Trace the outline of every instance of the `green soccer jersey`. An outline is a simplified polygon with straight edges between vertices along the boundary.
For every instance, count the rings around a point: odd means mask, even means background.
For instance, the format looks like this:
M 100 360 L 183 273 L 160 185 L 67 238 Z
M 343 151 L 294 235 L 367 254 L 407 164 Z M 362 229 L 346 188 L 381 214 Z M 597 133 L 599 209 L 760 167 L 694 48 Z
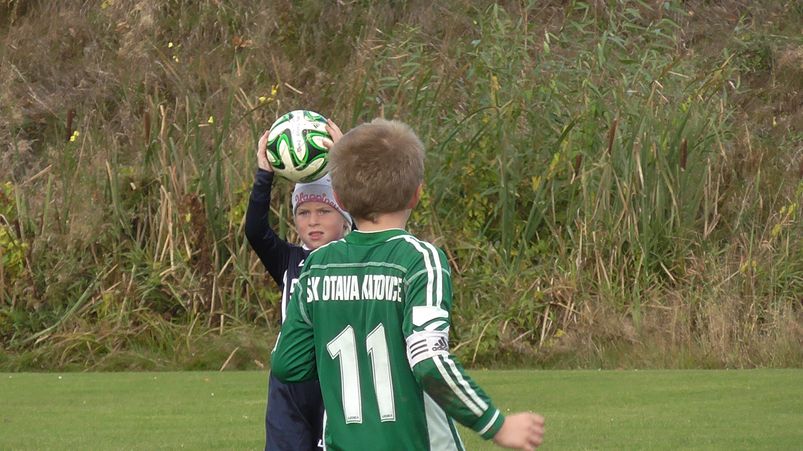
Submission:
M 448 337 L 451 305 L 451 276 L 443 251 L 399 229 L 378 232 L 354 232 L 311 253 L 306 261 L 290 303 L 279 341 L 272 357 L 272 373 L 284 382 L 300 382 L 317 376 L 320 380 L 326 413 L 324 435 L 326 450 L 463 450 L 452 418 L 489 439 L 501 428 L 504 417 L 449 353 Z

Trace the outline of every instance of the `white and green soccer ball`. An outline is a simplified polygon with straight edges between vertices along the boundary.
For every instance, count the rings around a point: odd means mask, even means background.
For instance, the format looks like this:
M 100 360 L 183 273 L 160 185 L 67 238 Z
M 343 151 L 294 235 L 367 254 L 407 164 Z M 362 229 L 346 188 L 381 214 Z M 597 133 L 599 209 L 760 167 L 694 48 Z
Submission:
M 326 130 L 327 121 L 325 117 L 315 112 L 307 110 L 295 110 L 283 115 L 273 123 L 269 131 L 267 145 L 267 156 L 276 174 L 294 182 L 311 182 L 324 176 L 328 171 L 328 150 L 324 143 L 331 140 L 331 136 Z

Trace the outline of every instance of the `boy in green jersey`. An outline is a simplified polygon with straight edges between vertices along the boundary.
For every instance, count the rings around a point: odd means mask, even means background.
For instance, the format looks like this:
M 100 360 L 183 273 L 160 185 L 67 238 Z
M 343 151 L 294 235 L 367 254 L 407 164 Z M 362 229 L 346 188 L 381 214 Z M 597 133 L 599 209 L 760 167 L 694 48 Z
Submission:
M 348 132 L 330 151 L 331 179 L 337 201 L 356 221 L 359 229 L 312 252 L 304 264 L 272 361 L 272 373 L 283 382 L 299 382 L 319 377 L 325 405 L 324 436 L 326 450 L 357 450 L 366 447 L 373 450 L 463 450 L 453 418 L 501 446 L 532 451 L 543 441 L 544 418 L 531 412 L 504 416 L 449 352 L 448 337 L 452 297 L 450 271 L 443 251 L 403 230 L 421 194 L 424 168 L 424 145 L 407 125 L 379 119 Z

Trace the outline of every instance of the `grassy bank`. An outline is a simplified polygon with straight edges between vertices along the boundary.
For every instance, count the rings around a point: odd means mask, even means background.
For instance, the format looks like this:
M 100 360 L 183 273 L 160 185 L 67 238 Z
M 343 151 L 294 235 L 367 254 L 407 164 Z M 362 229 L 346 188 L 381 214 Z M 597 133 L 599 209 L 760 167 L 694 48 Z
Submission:
M 279 295 L 244 240 L 243 218 L 253 173 L 255 139 L 282 112 L 302 107 L 325 113 L 346 129 L 377 116 L 403 119 L 417 129 L 428 149 L 426 195 L 409 228 L 443 248 L 451 260 L 455 288 L 453 348 L 467 363 L 569 367 L 712 367 L 799 366 L 803 360 L 803 220 L 803 108 L 803 12 L 797 2 L 564 2 L 508 3 L 490 7 L 460 0 L 437 5 L 307 2 L 301 6 L 239 2 L 92 1 L 67 3 L 0 0 L 0 140 L 4 146 L 0 168 L 0 365 L 6 368 L 153 368 L 176 354 L 175 367 L 193 367 L 184 356 L 212 348 L 205 340 L 222 341 L 225 351 L 251 346 L 226 340 L 244 329 L 275 335 Z M 273 207 L 279 232 L 294 240 L 288 220 L 290 183 L 277 183 Z M 200 367 L 215 369 L 221 362 L 216 354 Z

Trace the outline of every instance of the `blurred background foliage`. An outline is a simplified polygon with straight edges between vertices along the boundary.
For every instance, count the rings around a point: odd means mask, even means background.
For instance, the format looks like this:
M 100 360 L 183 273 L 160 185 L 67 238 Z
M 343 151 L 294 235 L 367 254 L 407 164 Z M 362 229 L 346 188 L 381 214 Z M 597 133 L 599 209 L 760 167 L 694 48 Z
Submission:
M 419 133 L 427 148 L 426 193 L 408 228 L 446 250 L 455 284 L 453 351 L 469 364 L 557 367 L 720 367 L 799 366 L 803 358 L 803 230 L 800 212 L 803 189 L 803 10 L 799 1 L 634 1 L 382 2 L 149 1 L 115 0 L 68 2 L 0 0 L 0 369 L 263 368 L 278 328 L 279 294 L 244 239 L 243 220 L 255 168 L 257 136 L 282 113 L 297 108 L 313 109 L 335 120 L 345 130 L 378 116 L 406 121 Z M 280 181 L 274 186 L 273 223 L 283 236 L 295 241 L 289 210 L 290 182 Z

